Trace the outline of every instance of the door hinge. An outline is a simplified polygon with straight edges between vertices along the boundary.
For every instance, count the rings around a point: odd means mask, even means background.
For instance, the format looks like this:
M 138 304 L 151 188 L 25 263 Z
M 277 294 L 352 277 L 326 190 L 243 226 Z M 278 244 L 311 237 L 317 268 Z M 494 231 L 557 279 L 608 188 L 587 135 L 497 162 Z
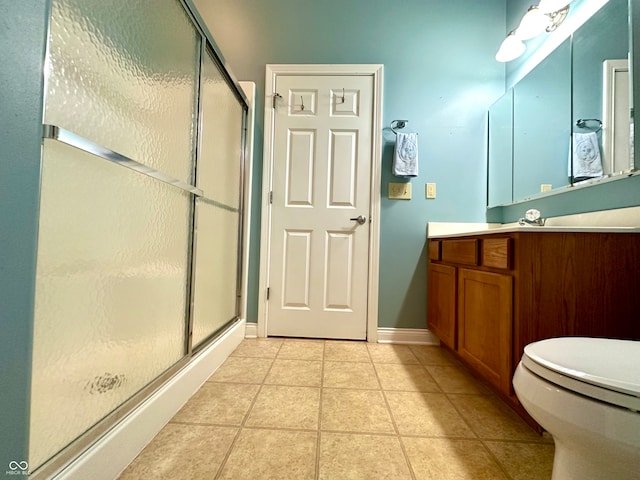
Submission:
M 270 191 L 269 194 L 269 203 L 272 204 L 273 202 L 273 191 Z
M 270 296 L 270 289 L 268 286 L 267 289 L 266 299 L 269 300 Z
M 275 92 L 273 95 L 272 100 L 272 105 L 273 109 L 276 109 L 278 98 L 282 98 L 282 97 L 279 93 Z

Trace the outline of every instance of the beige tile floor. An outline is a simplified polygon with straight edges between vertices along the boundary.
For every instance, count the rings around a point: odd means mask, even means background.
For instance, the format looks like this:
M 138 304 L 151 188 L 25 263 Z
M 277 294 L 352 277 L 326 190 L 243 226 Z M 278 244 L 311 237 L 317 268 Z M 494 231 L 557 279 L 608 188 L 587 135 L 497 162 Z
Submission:
M 554 449 L 553 442 L 540 437 L 446 351 L 438 347 L 370 344 L 362 342 L 280 339 L 246 339 L 121 475 L 120 480 L 141 479 L 343 480 L 412 479 L 529 480 L 550 479 Z

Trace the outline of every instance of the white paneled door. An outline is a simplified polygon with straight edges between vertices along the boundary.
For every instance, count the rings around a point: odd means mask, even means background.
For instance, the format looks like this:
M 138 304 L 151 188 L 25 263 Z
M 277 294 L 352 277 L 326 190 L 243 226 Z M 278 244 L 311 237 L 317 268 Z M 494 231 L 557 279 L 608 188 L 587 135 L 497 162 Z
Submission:
M 267 335 L 324 338 L 365 339 L 367 334 L 367 320 L 371 186 L 374 80 L 373 76 L 325 75 L 278 75 L 275 82 L 274 106 L 273 127 L 273 163 L 268 285 L 269 289 Z

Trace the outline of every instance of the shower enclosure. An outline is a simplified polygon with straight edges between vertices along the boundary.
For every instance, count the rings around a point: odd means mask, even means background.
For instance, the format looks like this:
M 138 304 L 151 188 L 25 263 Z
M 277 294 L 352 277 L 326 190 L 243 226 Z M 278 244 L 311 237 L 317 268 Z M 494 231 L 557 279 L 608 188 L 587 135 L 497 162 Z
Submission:
M 224 65 L 190 3 L 177 0 L 113 0 L 52 0 L 45 74 L 41 193 L 37 258 L 29 446 L 29 470 L 45 474 L 72 457 L 134 407 L 238 318 L 241 267 L 244 136 L 248 107 L 246 99 Z

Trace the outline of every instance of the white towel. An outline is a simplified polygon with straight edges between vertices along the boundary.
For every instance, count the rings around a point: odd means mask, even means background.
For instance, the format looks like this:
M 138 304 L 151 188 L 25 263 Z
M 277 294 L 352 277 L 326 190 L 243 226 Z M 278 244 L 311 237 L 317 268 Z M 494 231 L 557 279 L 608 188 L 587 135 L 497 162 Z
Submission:
M 408 177 L 413 177 L 418 176 L 418 133 L 397 133 L 397 136 L 393 164 L 393 174 L 397 176 Z
M 583 133 L 577 133 L 573 132 L 573 144 L 572 153 L 573 157 L 572 164 L 572 175 L 574 179 L 583 179 L 599 177 L 603 175 L 602 165 L 597 135 L 595 132 Z

